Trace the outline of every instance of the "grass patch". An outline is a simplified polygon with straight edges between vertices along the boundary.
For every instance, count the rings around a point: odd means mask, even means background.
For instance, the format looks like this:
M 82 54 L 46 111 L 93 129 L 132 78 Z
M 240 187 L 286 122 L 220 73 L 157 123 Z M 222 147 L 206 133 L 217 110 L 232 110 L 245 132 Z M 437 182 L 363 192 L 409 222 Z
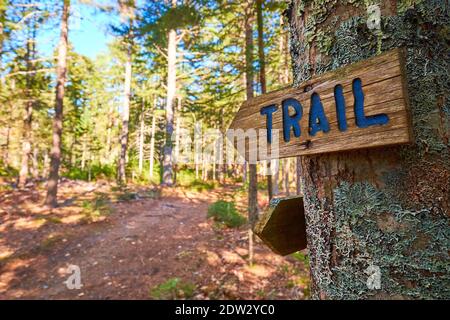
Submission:
M 198 179 L 196 179 L 195 174 L 195 170 L 191 169 L 182 169 L 184 170 L 180 170 L 177 174 L 177 185 L 187 189 L 194 190 L 198 192 L 207 191 L 214 189 L 216 187 L 216 183 L 213 181 L 205 181 Z
M 116 167 L 113 165 L 109 165 L 93 164 L 90 168 L 90 171 L 87 167 L 83 170 L 78 167 L 72 167 L 62 172 L 62 176 L 74 180 L 81 180 L 88 181 L 90 176 L 91 180 L 103 179 L 110 180 L 114 180 L 116 176 Z
M 0 177 L 9 177 L 7 178 L 17 177 L 19 174 L 18 170 L 10 166 L 5 166 L 1 160 L 0 162 Z
M 164 282 L 154 287 L 150 291 L 150 298 L 161 300 L 186 299 L 193 297 L 196 288 L 195 284 L 189 282 L 185 282 L 177 278 L 170 278 Z
M 233 228 L 238 227 L 246 223 L 246 218 L 240 215 L 236 208 L 234 202 L 230 202 L 222 200 L 220 200 L 208 206 L 208 211 L 207 218 L 213 218 L 217 222 L 222 223 L 228 227 Z
M 9 184 L 0 184 L 0 191 L 12 191 L 14 190 L 13 186 L 12 186 Z
M 208 182 L 197 180 L 196 180 L 187 187 L 198 192 L 207 191 L 214 189 L 216 185 L 215 182 Z
M 302 252 L 299 251 L 292 254 L 291 255 L 293 258 L 301 262 L 307 267 L 309 266 L 309 256 L 306 254 Z
M 266 177 L 262 178 L 265 180 L 259 180 L 257 184 L 257 189 L 260 190 L 267 190 L 268 188 L 267 182 L 267 178 Z

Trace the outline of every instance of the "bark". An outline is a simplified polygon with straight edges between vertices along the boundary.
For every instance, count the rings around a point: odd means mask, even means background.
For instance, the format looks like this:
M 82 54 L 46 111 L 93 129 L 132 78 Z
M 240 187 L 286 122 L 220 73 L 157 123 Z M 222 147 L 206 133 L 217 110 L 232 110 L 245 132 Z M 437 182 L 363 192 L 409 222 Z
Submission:
M 367 25 L 367 7 L 347 2 L 336 2 L 318 12 L 323 1 L 313 0 L 306 4 L 300 0 L 294 0 L 289 10 L 291 33 L 291 50 L 294 84 L 299 84 L 317 74 L 364 59 L 397 47 L 406 47 L 405 69 L 415 143 L 407 146 L 396 146 L 301 157 L 301 178 L 305 206 L 306 228 L 310 260 L 312 297 L 323 299 L 450 299 L 450 292 L 446 284 L 450 278 L 449 259 L 450 209 L 450 162 L 448 110 L 449 95 L 447 71 L 450 65 L 449 43 L 441 33 L 450 23 L 449 11 L 438 1 L 416 1 L 410 6 L 386 0 L 380 1 L 382 19 L 381 30 L 370 30 Z M 314 30 L 314 39 L 308 42 L 310 30 Z M 323 47 L 323 39 L 328 39 L 329 47 Z M 375 285 L 374 278 L 380 281 Z
M 141 175 L 143 170 L 144 152 L 144 141 L 145 121 L 145 105 L 145 101 L 142 101 L 142 106 L 140 118 L 139 140 L 139 174 Z
M 167 93 L 166 110 L 166 132 L 165 143 L 163 151 L 163 171 L 162 184 L 168 186 L 172 186 L 174 182 L 173 179 L 173 164 L 172 153 L 173 151 L 172 140 L 174 116 L 174 102 L 176 91 L 176 30 L 173 29 L 168 32 L 168 47 L 167 51 L 168 59 Z M 172 0 L 172 7 L 176 7 L 176 0 Z
M 32 175 L 35 180 L 37 180 L 39 177 L 39 173 L 38 158 L 39 150 L 36 146 L 33 148 L 32 159 Z
M 10 121 L 10 117 L 6 123 L 6 130 L 5 145 L 2 146 L 2 160 L 5 167 L 9 167 L 9 152 L 10 134 L 11 128 Z M 0 10 L 0 56 L 4 55 L 3 54 L 4 34 L 4 28 L 3 24 L 5 20 L 5 16 L 6 8 L 2 7 Z M 4 88 L 2 88 L 5 84 L 5 77 L 1 75 L 0 84 L 0 91 Z M 0 58 L 0 72 L 3 72 L 3 62 Z M 11 102 L 9 105 L 11 110 Z
M 113 109 L 114 105 L 111 101 L 108 113 L 108 120 L 107 133 L 106 148 L 106 152 L 107 152 L 104 158 L 108 164 L 110 163 L 111 159 L 111 152 L 112 148 L 111 147 L 111 137 L 113 122 L 114 122 L 113 115 Z
M 246 4 L 245 13 L 245 37 L 246 79 L 246 96 L 247 100 L 253 98 L 254 94 L 253 85 L 253 31 L 254 13 L 253 2 L 252 0 L 248 0 Z M 249 184 L 248 205 L 249 225 L 250 223 L 249 234 L 249 263 L 253 264 L 253 234 L 252 229 L 256 223 L 258 214 L 257 197 L 257 169 L 256 164 L 249 163 Z
M 131 43 L 133 35 L 132 28 L 132 20 L 130 16 L 130 30 L 128 35 L 127 52 L 127 56 L 125 64 L 125 71 L 124 94 L 124 102 L 122 118 L 122 126 L 120 140 L 121 149 L 120 153 L 119 164 L 119 183 L 126 184 L 126 165 L 128 145 L 129 131 L 130 104 L 131 100 L 131 89 L 132 67 L 132 43 Z
M 10 142 L 11 128 L 10 121 L 8 121 L 6 131 L 5 144 L 3 147 L 3 152 L 2 156 L 3 164 L 6 168 L 7 167 L 9 166 L 9 148 Z
M 273 196 L 277 196 L 279 193 L 279 168 L 280 164 L 279 160 L 276 160 L 276 164 L 275 169 L 276 167 L 273 177 Z
M 34 100 L 33 99 L 32 88 L 34 84 L 34 77 L 31 73 L 33 66 L 32 60 L 34 60 L 35 56 L 36 24 L 35 19 L 29 19 L 26 24 L 28 34 L 26 48 L 26 67 L 27 71 L 26 78 L 26 84 L 25 95 L 26 97 L 23 121 L 22 145 L 21 168 L 19 174 L 18 187 L 23 188 L 26 184 L 29 172 L 29 164 L 31 157 L 31 153 L 32 149 L 31 145 L 32 123 L 32 117 Z
M 150 147 L 150 157 L 149 162 L 150 160 L 149 171 L 149 175 L 151 179 L 153 177 L 154 165 L 154 160 L 155 142 L 156 122 L 156 104 L 155 102 L 152 118 L 151 134 Z
M 19 178 L 18 187 L 23 188 L 27 181 L 29 170 L 29 162 L 31 154 L 31 139 L 32 121 L 32 117 L 33 103 L 30 96 L 28 95 L 29 100 L 25 104 L 25 110 L 23 120 L 22 148 L 21 168 L 19 174 Z
M 180 153 L 180 144 L 181 124 L 181 111 L 182 107 L 181 104 L 182 102 L 181 97 L 177 97 L 176 119 L 175 134 L 175 163 L 173 164 L 174 170 L 173 178 L 173 182 L 176 183 L 177 179 L 178 168 L 178 164 Z
M 57 207 L 57 195 L 59 175 L 59 170 L 61 158 L 61 143 L 63 124 L 63 103 L 66 77 L 67 67 L 68 32 L 68 24 L 69 16 L 70 0 L 64 0 L 61 22 L 61 31 L 59 43 L 57 73 L 56 82 L 57 80 L 56 88 L 55 111 L 53 122 L 53 140 L 51 153 L 50 170 L 47 186 L 47 193 L 45 203 L 48 206 L 53 207 Z
M 86 134 L 83 134 L 82 141 L 83 139 L 82 145 L 82 149 L 81 166 L 81 170 L 85 171 L 84 170 L 86 166 L 87 152 L 87 139 Z
M 208 177 L 208 167 L 206 162 L 206 158 L 204 157 L 202 160 L 202 179 L 203 181 L 207 181 Z
M 256 0 L 257 21 L 258 33 L 258 53 L 260 70 L 259 71 L 259 77 L 261 88 L 261 93 L 265 94 L 267 90 L 266 86 L 265 63 L 264 43 L 263 34 L 264 28 L 263 17 L 262 0 Z M 266 178 L 267 180 L 267 188 L 269 201 L 272 199 L 273 195 L 272 177 L 270 169 L 271 164 L 270 160 L 266 162 L 267 166 Z

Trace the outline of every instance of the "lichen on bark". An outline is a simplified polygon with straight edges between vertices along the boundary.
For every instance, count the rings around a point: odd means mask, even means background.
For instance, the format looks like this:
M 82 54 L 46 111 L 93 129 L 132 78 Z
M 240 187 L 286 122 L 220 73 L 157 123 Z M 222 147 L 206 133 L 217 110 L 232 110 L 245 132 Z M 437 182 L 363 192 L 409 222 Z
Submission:
M 402 298 L 450 298 L 450 267 L 449 263 L 450 239 L 450 159 L 450 83 L 448 75 L 450 68 L 450 10 L 448 1 L 440 0 L 364 1 L 311 0 L 305 1 L 293 0 L 288 13 L 291 32 L 291 54 L 293 63 L 294 85 L 298 85 L 312 76 L 367 58 L 396 47 L 404 47 L 406 51 L 406 71 L 414 139 L 414 143 L 408 146 L 390 147 L 304 157 L 301 161 L 303 175 L 301 179 L 304 192 L 308 240 L 310 254 L 313 297 L 327 299 Z M 367 27 L 367 5 L 378 4 L 381 10 L 381 30 L 375 32 Z M 381 272 L 381 288 L 368 288 L 368 266 L 378 266 Z

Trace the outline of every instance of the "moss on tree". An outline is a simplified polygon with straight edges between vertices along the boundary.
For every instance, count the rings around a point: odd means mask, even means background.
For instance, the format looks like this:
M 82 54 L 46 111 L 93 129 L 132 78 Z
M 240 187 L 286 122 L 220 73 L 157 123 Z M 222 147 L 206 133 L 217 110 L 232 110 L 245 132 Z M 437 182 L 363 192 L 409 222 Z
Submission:
M 402 299 L 419 298 L 450 298 L 450 267 L 449 262 L 450 236 L 449 219 L 450 197 L 450 162 L 449 158 L 450 116 L 450 83 L 448 75 L 450 68 L 450 10 L 448 2 L 443 0 L 361 1 L 312 0 L 306 1 L 293 0 L 289 10 L 291 37 L 291 53 L 293 61 L 294 84 L 297 85 L 313 76 L 367 58 L 396 47 L 405 47 L 407 81 L 415 142 L 409 146 L 381 148 L 306 157 L 302 157 L 302 182 L 304 193 L 311 266 L 313 297 L 332 299 L 392 298 Z M 381 9 L 381 30 L 370 30 L 367 26 L 367 5 L 378 4 Z M 378 266 L 381 271 L 381 289 L 369 289 L 367 283 L 369 266 Z

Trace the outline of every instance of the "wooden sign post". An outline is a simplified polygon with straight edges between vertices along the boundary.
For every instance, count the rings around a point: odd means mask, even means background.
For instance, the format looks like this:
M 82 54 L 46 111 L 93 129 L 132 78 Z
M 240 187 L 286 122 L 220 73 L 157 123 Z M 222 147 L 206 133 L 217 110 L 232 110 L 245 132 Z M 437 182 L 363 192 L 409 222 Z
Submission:
M 283 89 L 251 99 L 242 105 L 230 127 L 235 130 L 265 130 L 264 143 L 273 144 L 275 137 L 279 138 L 277 155 L 281 158 L 288 157 L 407 143 L 412 142 L 412 136 L 403 68 L 403 53 L 399 48 L 381 55 L 316 77 L 296 87 Z M 273 200 L 269 209 L 261 218 L 253 231 L 275 252 L 284 255 L 306 248 L 306 230 L 302 197 Z M 273 154 L 257 152 L 261 142 L 251 144 L 246 142 L 247 134 L 234 135 L 237 139 L 237 144 L 246 145 L 245 158 L 249 161 L 249 154 L 253 152 L 253 159 L 263 160 L 274 158 Z M 274 130 L 279 130 L 282 134 L 274 135 Z
M 229 129 L 255 129 L 266 130 L 268 144 L 273 143 L 273 130 L 279 130 L 279 158 L 373 147 L 408 143 L 412 141 L 412 136 L 403 68 L 403 54 L 401 49 L 395 49 L 382 55 L 315 77 L 299 86 L 283 89 L 259 96 L 245 102 L 237 113 Z M 256 152 L 259 160 L 266 160 L 254 148 L 259 146 L 250 144 L 245 156 L 247 160 L 250 152 Z M 237 136 L 237 143 L 241 142 L 246 136 Z M 269 154 L 266 159 L 271 158 Z

